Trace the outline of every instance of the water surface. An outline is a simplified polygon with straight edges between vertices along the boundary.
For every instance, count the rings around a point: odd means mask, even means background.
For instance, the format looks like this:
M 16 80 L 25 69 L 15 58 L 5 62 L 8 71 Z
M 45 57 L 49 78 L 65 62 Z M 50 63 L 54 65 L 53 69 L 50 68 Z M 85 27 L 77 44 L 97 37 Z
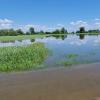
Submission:
M 75 62 L 80 63 L 91 63 L 100 62 L 100 35 L 79 35 L 81 36 L 75 35 L 63 35 L 59 36 L 55 35 L 56 36 L 46 37 L 42 39 L 38 39 L 34 40 L 37 42 L 41 42 L 45 43 L 46 47 L 51 51 L 51 56 L 50 54 L 48 58 L 47 58 L 45 62 L 46 66 L 59 66 L 63 65 L 64 62 L 72 62 L 74 64 Z M 73 56 L 76 55 L 78 56 Z M 71 56 L 73 57 L 70 57 Z
M 34 42 L 41 42 L 45 43 L 45 45 L 50 51 L 51 52 L 47 58 L 44 63 L 44 66 L 48 68 L 46 69 L 36 71 L 26 72 L 20 72 L 4 73 L 0 73 L 0 100 L 50 100 L 100 100 L 100 63 L 96 62 L 100 62 L 100 36 L 98 35 L 90 35 L 92 36 L 85 35 L 87 36 L 81 35 L 80 36 L 74 35 L 62 35 L 60 36 L 51 36 L 33 40 L 29 40 L 15 41 L 7 43 L 4 42 L 0 44 L 1 47 L 10 46 L 24 46 L 29 45 Z M 69 62 L 67 61 L 71 62 L 90 63 L 96 63 L 96 64 L 77 65 L 73 65 L 73 67 L 70 67 L 64 68 L 62 62 Z M 60 67 L 58 68 L 53 68 L 55 67 Z
M 0 100 L 100 100 L 100 64 L 94 64 L 90 65 L 81 65 L 74 69 L 70 69 L 62 68 L 46 70 L 38 71 L 27 72 L 11 73 L 4 73 L 0 74 Z
M 48 48 L 50 52 L 49 51 L 49 56 L 47 58 L 44 62 L 45 63 L 43 63 L 45 67 L 54 67 L 65 66 L 72 64 L 76 64 L 93 63 L 100 62 L 100 35 L 88 35 L 81 34 L 81 35 L 77 36 L 79 35 L 52 35 L 42 38 L 38 38 L 30 40 L 30 39 L 18 41 L 19 40 L 14 41 L 4 42 L 0 42 L 0 47 L 13 46 L 24 46 L 29 45 L 35 42 L 41 42 L 45 44 L 46 48 Z

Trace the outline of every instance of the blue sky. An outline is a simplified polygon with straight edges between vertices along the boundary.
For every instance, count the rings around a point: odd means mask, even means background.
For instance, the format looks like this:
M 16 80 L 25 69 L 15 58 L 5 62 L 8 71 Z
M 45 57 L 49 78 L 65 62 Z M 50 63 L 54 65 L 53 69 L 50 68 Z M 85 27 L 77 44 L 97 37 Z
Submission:
M 47 26 L 51 28 L 52 27 L 59 27 L 65 25 L 63 26 L 69 27 L 71 22 L 72 26 L 74 22 L 74 25 L 78 23 L 79 21 L 82 24 L 93 23 L 94 20 L 97 19 L 99 20 L 100 16 L 100 0 L 0 0 L 0 16 L 1 22 L 5 21 L 5 19 L 12 21 L 14 27 L 19 27 L 23 25 L 29 25 L 27 26 L 35 25 L 35 27 L 42 27 L 46 28 Z

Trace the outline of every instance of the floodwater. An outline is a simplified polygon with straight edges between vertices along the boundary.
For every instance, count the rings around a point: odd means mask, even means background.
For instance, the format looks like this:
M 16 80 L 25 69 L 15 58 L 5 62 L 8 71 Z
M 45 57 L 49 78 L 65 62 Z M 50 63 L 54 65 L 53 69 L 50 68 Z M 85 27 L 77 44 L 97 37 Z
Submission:
M 48 69 L 40 70 L 36 71 L 26 72 L 1 73 L 0 76 L 0 100 L 100 100 L 100 64 L 93 64 L 91 65 L 79 65 L 72 69 L 68 68 Z
M 45 43 L 45 45 L 50 51 L 51 52 L 47 58 L 44 62 L 44 66 L 48 68 L 46 68 L 41 70 L 24 72 L 18 72 L 4 73 L 0 73 L 0 100 L 100 100 L 100 49 L 100 35 L 90 35 L 92 36 L 85 35 L 87 36 L 81 35 L 80 36 L 74 35 L 63 35 L 59 36 L 55 35 L 57 36 L 51 36 L 38 39 L 17 41 L 7 42 L 0 42 L 0 47 L 15 46 L 24 46 L 29 45 L 33 42 L 41 42 Z M 80 65 L 74 65 L 71 67 L 64 67 L 62 62 L 80 62 Z M 92 64 L 84 64 L 86 63 L 94 63 Z
M 20 41 L 16 40 L 14 41 L 2 42 L 0 42 L 0 47 L 4 47 L 15 46 L 21 46 L 30 45 L 32 42 L 29 40 L 18 40 Z
M 100 62 L 100 35 L 79 35 L 81 36 L 75 35 L 54 35 L 50 37 L 46 37 L 42 39 L 38 39 L 34 40 L 37 42 L 41 42 L 45 43 L 45 45 L 51 52 L 51 53 L 45 61 L 45 63 L 44 61 L 46 67 L 49 67 L 54 66 L 52 67 L 66 66 L 66 64 L 64 66 L 64 63 L 72 63 L 72 64 L 79 63 L 83 64 L 86 63 L 95 63 Z
M 10 42 L 0 42 L 0 47 L 13 46 L 24 46 L 29 45 L 34 42 L 40 42 L 44 43 L 47 48 L 48 48 L 50 53 L 47 58 L 43 63 L 44 67 L 54 67 L 67 66 L 67 63 L 69 63 L 73 65 L 74 64 L 81 64 L 92 63 L 96 63 L 100 62 L 100 35 L 88 35 L 80 34 L 82 35 L 77 36 L 79 35 L 52 35 L 42 38 L 38 38 L 30 40 L 26 40 L 18 41 L 18 40 Z

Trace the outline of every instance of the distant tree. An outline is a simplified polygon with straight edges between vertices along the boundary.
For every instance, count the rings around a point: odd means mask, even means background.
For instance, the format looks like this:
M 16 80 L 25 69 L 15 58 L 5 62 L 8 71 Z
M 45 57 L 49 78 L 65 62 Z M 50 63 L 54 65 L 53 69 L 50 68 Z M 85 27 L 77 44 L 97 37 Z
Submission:
M 31 34 L 35 34 L 35 31 L 33 27 L 30 27 L 29 31 Z
M 79 29 L 77 32 L 76 30 L 76 33 L 80 33 Z
M 60 33 L 63 34 L 64 34 L 68 33 L 66 29 L 64 27 L 62 28 L 61 29 Z
M 60 34 L 62 32 L 58 29 L 56 29 L 56 30 L 51 33 L 53 34 Z
M 2 36 L 7 35 L 7 31 L 5 30 L 0 30 L 0 36 Z M 6 35 L 5 33 L 6 31 Z
M 79 33 L 80 32 L 81 33 L 85 33 L 85 27 L 80 27 Z
M 24 35 L 24 33 L 21 29 L 17 29 L 19 30 L 16 30 L 16 33 L 19 35 Z
M 29 32 L 24 33 L 27 35 L 31 35 L 31 33 Z
M 45 34 L 52 34 L 52 32 L 45 32 Z
M 88 33 L 100 33 L 100 30 L 98 29 L 94 30 L 88 30 Z
M 43 34 L 44 34 L 46 33 L 42 30 L 38 33 Z
M 71 34 L 75 34 L 74 30 L 72 33 L 71 31 Z
M 7 33 L 9 33 L 6 35 L 11 36 L 17 36 L 17 32 L 13 29 L 9 29 Z

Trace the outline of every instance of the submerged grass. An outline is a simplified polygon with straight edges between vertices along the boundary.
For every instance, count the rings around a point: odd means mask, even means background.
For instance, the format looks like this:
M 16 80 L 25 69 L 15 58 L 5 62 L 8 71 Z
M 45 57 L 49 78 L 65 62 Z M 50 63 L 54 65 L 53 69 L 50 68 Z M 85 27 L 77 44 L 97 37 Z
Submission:
M 42 64 L 42 63 L 45 59 L 47 56 L 48 52 L 47 47 L 46 49 L 43 43 L 35 43 L 28 46 L 16 47 L 4 47 L 0 48 L 0 71 L 13 71 L 24 70 L 33 68 L 37 68 L 38 65 Z
M 61 65 L 68 66 L 80 64 L 80 62 L 74 61 L 66 61 L 61 63 L 63 64 Z
M 66 58 L 70 59 L 78 57 L 78 54 L 68 54 L 67 53 Z

